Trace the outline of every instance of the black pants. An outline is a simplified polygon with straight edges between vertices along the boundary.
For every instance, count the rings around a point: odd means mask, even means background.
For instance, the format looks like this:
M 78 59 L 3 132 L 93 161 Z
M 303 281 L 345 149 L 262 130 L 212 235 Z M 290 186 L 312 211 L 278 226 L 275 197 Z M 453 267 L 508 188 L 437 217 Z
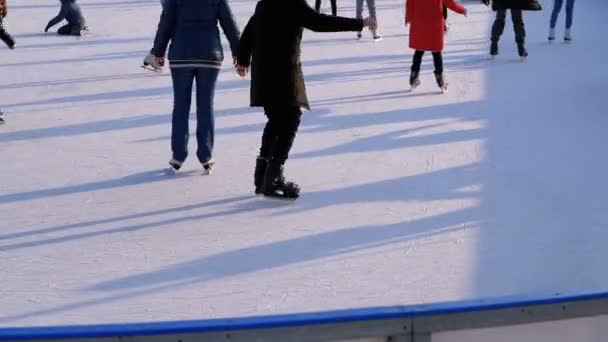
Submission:
M 267 159 L 273 159 L 283 164 L 287 159 L 292 146 L 299 126 L 302 113 L 300 107 L 278 107 L 265 107 L 265 114 L 268 119 L 263 133 L 260 151 L 260 157 Z
M 333 16 L 337 16 L 337 0 L 330 0 L 331 3 L 332 13 Z M 322 0 L 316 0 L 315 4 L 315 8 L 318 13 L 320 11 L 321 3 Z
M 12 36 L 5 30 L 3 26 L 2 18 L 0 15 L 0 40 L 2 40 L 7 46 L 12 47 L 15 43 L 15 42 Z
M 523 20 L 523 11 L 521 10 L 511 9 L 511 16 L 513 24 L 515 35 L 515 39 L 518 45 L 522 47 L 525 42 L 525 35 L 526 37 L 525 26 Z M 504 31 L 506 16 L 506 10 L 496 10 L 496 18 L 492 27 L 491 38 L 492 42 L 497 43 Z
M 422 59 L 424 55 L 425 51 L 416 50 L 414 54 L 413 61 L 411 69 L 412 72 L 419 72 L 421 67 Z M 435 70 L 435 73 L 439 74 L 443 73 L 443 63 L 442 52 L 441 51 L 437 52 L 432 52 Z

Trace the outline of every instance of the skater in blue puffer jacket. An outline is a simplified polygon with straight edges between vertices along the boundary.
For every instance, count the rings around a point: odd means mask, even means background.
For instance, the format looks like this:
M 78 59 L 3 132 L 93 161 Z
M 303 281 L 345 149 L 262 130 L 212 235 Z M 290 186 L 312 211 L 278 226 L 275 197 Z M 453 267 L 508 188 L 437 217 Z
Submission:
M 50 20 L 45 29 L 47 33 L 49 29 L 65 19 L 67 24 L 59 28 L 57 32 L 60 35 L 66 35 L 79 36 L 87 32 L 87 28 L 86 23 L 81 10 L 75 0 L 60 0 L 61 4 L 60 12 L 54 18 Z

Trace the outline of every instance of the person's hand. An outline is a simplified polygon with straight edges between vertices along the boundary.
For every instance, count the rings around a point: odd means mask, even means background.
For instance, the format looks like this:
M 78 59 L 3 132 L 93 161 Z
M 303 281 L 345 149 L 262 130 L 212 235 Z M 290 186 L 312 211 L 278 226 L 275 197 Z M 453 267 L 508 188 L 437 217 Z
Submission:
M 406 16 L 404 19 L 404 23 L 405 27 L 407 27 L 409 22 L 408 18 Z
M 364 27 L 368 27 L 371 29 L 376 29 L 377 27 L 377 22 L 375 18 L 371 17 L 368 17 L 364 19 L 363 20 Z
M 490 0 L 482 0 L 482 3 L 486 5 L 487 6 L 491 5 L 490 4 Z
M 243 78 L 244 78 L 247 76 L 248 72 L 248 67 L 247 67 L 240 65 L 237 64 L 236 67 L 236 71 L 239 76 Z
M 145 65 L 149 65 L 156 69 L 161 69 L 164 65 L 164 58 L 160 57 L 157 57 L 152 54 L 148 54 L 144 59 L 143 64 Z
M 44 30 L 45 33 L 47 33 L 50 27 L 47 25 Z
M 238 60 L 237 56 L 234 56 L 232 57 L 233 61 L 232 65 L 235 67 L 238 65 Z
M 464 15 L 466 17 L 468 17 L 468 9 L 465 8 Z

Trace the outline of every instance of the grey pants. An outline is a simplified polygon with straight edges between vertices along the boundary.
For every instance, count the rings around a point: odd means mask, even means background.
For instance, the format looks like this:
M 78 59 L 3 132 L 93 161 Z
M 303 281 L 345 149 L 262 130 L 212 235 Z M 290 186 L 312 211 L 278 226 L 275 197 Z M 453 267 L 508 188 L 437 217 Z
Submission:
M 365 0 L 367 3 L 369 13 L 369 17 L 376 18 L 376 11 L 375 0 Z M 364 0 L 356 0 L 356 16 L 357 20 L 362 18 L 363 10 L 363 4 Z

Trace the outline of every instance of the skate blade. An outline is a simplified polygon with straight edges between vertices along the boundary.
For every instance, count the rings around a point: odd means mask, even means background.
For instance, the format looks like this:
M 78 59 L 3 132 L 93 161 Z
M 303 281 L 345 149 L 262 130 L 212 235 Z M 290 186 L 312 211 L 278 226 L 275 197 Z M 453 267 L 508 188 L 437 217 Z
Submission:
M 140 67 L 146 70 L 155 72 L 160 73 L 162 72 L 162 69 L 160 68 L 155 68 L 148 66 L 143 65 Z

